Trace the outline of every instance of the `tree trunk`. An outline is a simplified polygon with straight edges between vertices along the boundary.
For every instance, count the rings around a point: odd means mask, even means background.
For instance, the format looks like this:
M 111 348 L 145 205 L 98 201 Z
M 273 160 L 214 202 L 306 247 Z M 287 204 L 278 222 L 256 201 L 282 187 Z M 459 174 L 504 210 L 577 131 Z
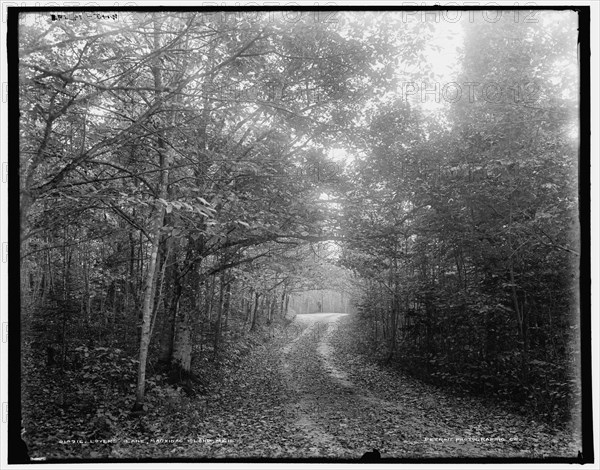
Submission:
M 276 296 L 274 292 L 271 296 L 270 302 L 268 298 L 267 301 L 267 307 L 268 311 L 267 324 L 271 324 L 272 323 L 276 307 Z
M 389 355 L 386 360 L 390 361 L 392 360 L 396 351 L 396 334 L 397 330 L 398 310 L 399 304 L 398 306 L 397 294 L 393 294 L 392 307 L 390 323 Z
M 256 321 L 257 319 L 259 302 L 260 298 L 260 294 L 257 292 L 255 295 L 255 301 L 253 310 L 252 315 L 252 321 L 250 329 L 250 331 L 254 331 L 256 326 Z
M 153 284 L 157 261 L 161 227 L 163 222 L 164 208 L 161 203 L 157 203 L 157 213 L 153 222 L 154 228 L 152 238 L 152 243 L 150 257 L 144 290 L 142 313 L 142 323 L 140 343 L 139 361 L 136 394 L 136 401 L 134 406 L 134 410 L 141 410 L 145 391 L 145 378 L 147 358 L 150 341 L 151 315 L 153 303 Z
M 249 294 L 250 294 L 249 297 L 246 301 L 246 319 L 244 325 L 245 326 L 252 321 L 252 302 L 254 295 L 254 291 L 251 287 Z
M 180 370 L 181 380 L 186 380 L 189 376 L 191 372 L 192 335 L 193 329 L 187 309 L 179 309 L 178 314 L 175 320 L 175 331 L 171 361 L 171 367 L 176 370 Z
M 223 332 L 227 333 L 228 329 L 228 322 L 229 314 L 231 306 L 231 286 L 233 281 L 229 281 L 227 284 L 224 302 L 223 313 L 224 313 L 224 317 Z
M 225 276 L 225 272 L 222 272 L 220 278 L 219 300 L 217 308 L 217 317 L 215 326 L 215 330 L 213 348 L 213 361 L 216 361 L 218 353 L 218 348 L 220 339 L 221 329 L 221 323 L 223 310 L 224 298 Z
M 174 336 L 175 330 L 175 319 L 177 316 L 179 309 L 180 298 L 182 293 L 182 285 L 179 278 L 179 271 L 176 264 L 173 266 L 171 276 L 173 284 L 173 292 L 168 311 L 166 312 L 165 321 L 163 327 L 160 345 L 159 361 L 164 364 L 168 365 L 170 363 L 173 351 Z
M 284 318 L 286 313 L 285 310 L 285 306 L 286 288 L 284 284 L 284 287 L 282 291 L 280 302 L 280 317 L 283 318 Z
M 151 295 L 153 300 L 153 306 L 151 314 L 151 318 L 150 337 L 153 334 L 159 310 L 163 297 L 163 290 L 166 268 L 169 256 L 169 248 L 166 249 L 166 254 L 159 246 L 159 251 L 157 263 L 157 267 L 155 270 L 155 279 L 153 283 L 153 290 Z M 158 295 L 155 293 L 158 287 Z
M 509 261 L 509 271 L 511 290 L 513 305 L 517 319 L 521 349 L 521 380 L 523 384 L 527 384 L 529 380 L 529 363 L 527 337 L 527 326 L 525 321 L 524 308 L 520 304 L 517 291 L 517 286 L 514 271 L 514 256 L 511 255 Z M 511 198 L 509 210 L 508 244 L 512 251 L 512 200 Z
M 144 400 L 146 371 L 148 352 L 150 341 L 151 315 L 154 302 L 153 295 L 153 283 L 155 276 L 160 239 L 161 229 L 163 225 L 165 208 L 162 202 L 155 200 L 156 213 L 152 222 L 150 259 L 145 280 L 142 310 L 142 322 L 136 392 L 136 400 L 134 406 L 134 411 L 140 411 Z M 163 135 L 163 131 L 159 129 L 156 133 L 160 169 L 159 198 L 166 198 L 170 162 Z M 157 56 L 152 67 L 156 91 L 156 99 L 159 101 L 162 88 L 162 81 L 159 57 Z M 160 51 L 160 33 L 158 19 L 154 19 L 154 51 Z

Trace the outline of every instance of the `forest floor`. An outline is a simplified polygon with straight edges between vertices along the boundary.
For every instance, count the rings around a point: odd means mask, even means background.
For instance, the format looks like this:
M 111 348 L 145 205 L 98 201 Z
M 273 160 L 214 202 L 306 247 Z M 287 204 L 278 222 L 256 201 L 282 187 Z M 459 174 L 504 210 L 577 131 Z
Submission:
M 273 340 L 253 349 L 240 364 L 238 371 L 220 391 L 210 397 L 206 418 L 194 425 L 195 435 L 178 445 L 167 443 L 153 448 L 152 455 L 157 457 L 161 447 L 171 456 L 218 458 L 310 458 L 357 459 L 373 448 L 379 449 L 383 458 L 519 457 L 523 458 L 576 457 L 578 449 L 576 437 L 564 431 L 556 431 L 543 424 L 510 412 L 481 398 L 456 396 L 395 371 L 378 366 L 353 351 L 350 315 L 326 314 L 297 315 L 295 322 L 286 329 L 278 329 Z
M 575 458 L 579 449 L 577 437 L 567 431 L 554 430 L 547 425 L 514 413 L 481 397 L 461 396 L 430 385 L 378 364 L 356 351 L 352 318 L 349 314 L 324 314 L 298 315 L 290 326 L 273 328 L 269 335 L 257 336 L 253 347 L 225 370 L 219 387 L 212 387 L 208 395 L 185 398 L 180 394 L 165 398 L 144 417 L 123 422 L 117 426 L 108 444 L 71 444 L 66 456 L 94 458 L 292 459 L 357 459 L 373 448 L 379 449 L 383 458 L 407 459 L 440 458 L 551 458 L 558 457 Z M 62 451 L 49 453 L 46 446 L 34 446 L 34 455 L 65 456 L 65 446 Z

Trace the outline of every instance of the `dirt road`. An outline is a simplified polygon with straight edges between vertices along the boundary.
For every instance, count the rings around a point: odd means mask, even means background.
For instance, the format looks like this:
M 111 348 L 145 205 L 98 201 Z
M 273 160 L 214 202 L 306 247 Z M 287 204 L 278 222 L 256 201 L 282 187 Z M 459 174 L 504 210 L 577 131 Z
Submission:
M 337 333 L 337 341 L 349 341 L 351 337 L 339 336 L 338 325 L 348 319 L 345 314 L 331 313 L 297 315 L 295 321 L 302 332 L 283 348 L 282 368 L 286 383 L 291 395 L 288 407 L 296 418 L 298 436 L 308 437 L 313 443 L 305 456 L 318 457 L 356 458 L 372 448 L 380 449 L 383 457 L 404 458 L 445 457 L 521 457 L 566 456 L 575 451 L 563 438 L 554 435 L 541 424 L 527 421 L 523 417 L 506 412 L 479 399 L 450 396 L 439 389 L 364 363 L 358 358 L 338 357 L 332 340 Z

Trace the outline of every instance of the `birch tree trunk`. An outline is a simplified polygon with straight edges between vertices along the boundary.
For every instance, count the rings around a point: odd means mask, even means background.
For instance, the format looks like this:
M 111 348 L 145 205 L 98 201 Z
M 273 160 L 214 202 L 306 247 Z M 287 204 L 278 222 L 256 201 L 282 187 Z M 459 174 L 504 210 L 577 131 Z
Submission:
M 155 203 L 155 215 L 152 222 L 150 257 L 144 283 L 142 310 L 142 321 L 136 393 L 136 399 L 133 410 L 139 412 L 142 408 L 145 392 L 145 386 L 146 370 L 151 333 L 151 315 L 154 302 L 154 281 L 157 263 L 161 231 L 163 225 L 165 209 L 164 204 L 157 199 Z M 169 159 L 162 131 L 159 124 L 156 134 L 160 168 L 160 178 L 158 192 L 160 198 L 164 199 L 166 195 L 169 172 Z M 156 99 L 161 101 L 162 79 L 159 58 L 157 55 L 152 68 L 156 91 Z M 160 50 L 160 22 L 155 17 L 154 24 L 154 47 L 156 51 Z

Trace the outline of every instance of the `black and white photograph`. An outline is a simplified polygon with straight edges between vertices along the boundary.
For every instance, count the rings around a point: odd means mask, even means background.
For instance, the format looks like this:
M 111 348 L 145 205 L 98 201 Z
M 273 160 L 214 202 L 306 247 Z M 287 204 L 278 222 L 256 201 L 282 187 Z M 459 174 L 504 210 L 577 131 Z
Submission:
M 8 326 L 2 329 L 8 384 L 7 452 L 8 464 L 95 463 L 367 463 L 592 463 L 592 325 L 590 281 L 590 6 L 447 6 L 292 5 L 128 5 L 94 6 L 10 6 L 6 9 L 8 182 Z

